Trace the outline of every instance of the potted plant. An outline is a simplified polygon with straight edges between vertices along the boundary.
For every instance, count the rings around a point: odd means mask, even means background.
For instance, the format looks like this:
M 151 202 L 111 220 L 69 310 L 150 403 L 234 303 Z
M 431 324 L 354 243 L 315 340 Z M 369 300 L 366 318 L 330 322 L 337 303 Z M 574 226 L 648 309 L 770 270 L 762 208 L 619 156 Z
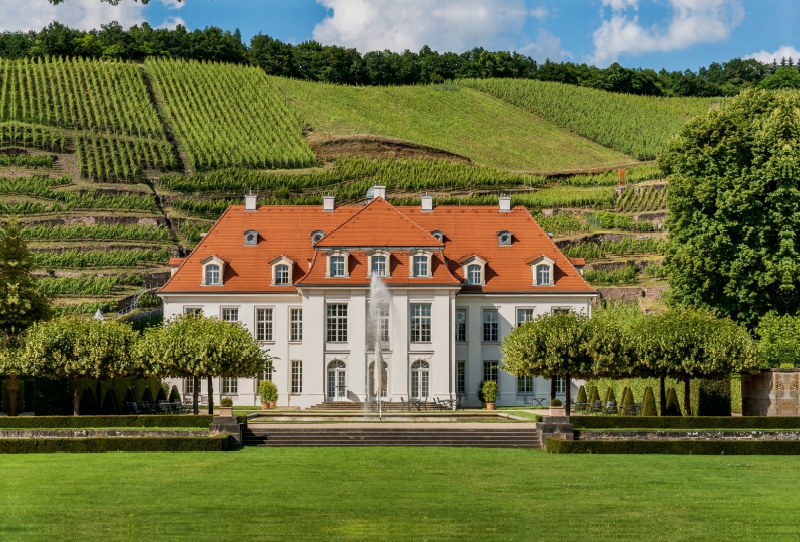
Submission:
M 485 381 L 482 387 L 482 391 L 483 397 L 485 401 L 487 410 L 494 410 L 497 393 L 497 381 Z
M 221 398 L 219 412 L 219 416 L 224 417 L 233 417 L 233 400 L 229 397 Z
M 259 390 L 262 406 L 262 410 L 266 410 L 270 408 L 270 406 L 277 406 L 278 394 L 277 386 L 273 382 L 264 380 L 259 385 Z
M 481 407 L 484 408 L 486 407 L 486 403 L 483 392 L 483 388 L 484 384 L 486 381 L 485 380 L 481 380 L 478 385 L 477 393 L 477 397 L 481 403 Z
M 549 412 L 550 416 L 565 416 L 565 409 L 562 402 L 556 398 L 550 404 L 549 408 Z

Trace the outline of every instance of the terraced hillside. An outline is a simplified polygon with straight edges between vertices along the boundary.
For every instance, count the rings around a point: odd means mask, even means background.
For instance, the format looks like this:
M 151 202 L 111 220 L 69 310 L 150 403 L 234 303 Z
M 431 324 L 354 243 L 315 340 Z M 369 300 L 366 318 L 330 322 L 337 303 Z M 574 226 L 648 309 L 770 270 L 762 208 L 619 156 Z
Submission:
M 421 193 L 430 192 L 439 204 L 496 205 L 498 192 L 508 193 L 515 204 L 527 206 L 570 256 L 588 258 L 587 277 L 595 286 L 663 285 L 659 265 L 667 186 L 656 166 L 645 164 L 627 168 L 627 186 L 620 188 L 616 166 L 634 161 L 629 156 L 606 148 L 548 122 L 520 106 L 467 86 L 372 88 L 342 87 L 271 78 L 252 68 L 163 60 L 134 63 L 68 60 L 0 61 L 0 211 L 4 220 L 14 217 L 22 221 L 40 267 L 41 288 L 56 298 L 62 312 L 113 311 L 127 304 L 117 302 L 163 282 L 168 275 L 167 259 L 190 251 L 228 205 L 241 203 L 244 191 L 257 190 L 262 204 L 321 204 L 323 192 L 334 194 L 338 203 L 358 203 L 373 184 L 385 185 L 390 202 L 415 205 Z M 665 102 L 659 108 L 683 122 L 691 110 L 686 104 Z M 141 297 L 142 306 L 157 300 Z

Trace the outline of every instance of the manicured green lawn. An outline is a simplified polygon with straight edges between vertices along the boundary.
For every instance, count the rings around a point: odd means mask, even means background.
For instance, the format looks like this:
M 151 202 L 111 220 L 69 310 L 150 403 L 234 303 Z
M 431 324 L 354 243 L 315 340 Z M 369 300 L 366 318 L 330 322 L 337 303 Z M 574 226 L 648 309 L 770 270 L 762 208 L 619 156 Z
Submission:
M 796 540 L 800 534 L 800 491 L 800 457 L 552 456 L 538 451 L 422 448 L 355 448 L 247 449 L 235 453 L 130 453 L 0 456 L 0 540 L 466 540 Z

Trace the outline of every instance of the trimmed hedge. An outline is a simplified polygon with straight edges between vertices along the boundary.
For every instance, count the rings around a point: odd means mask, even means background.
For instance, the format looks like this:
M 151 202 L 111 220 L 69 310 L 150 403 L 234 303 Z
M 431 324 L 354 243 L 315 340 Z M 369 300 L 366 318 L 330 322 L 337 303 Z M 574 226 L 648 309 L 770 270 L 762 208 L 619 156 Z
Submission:
M 586 429 L 725 429 L 800 429 L 800 417 L 643 417 L 639 416 L 627 417 L 597 416 L 573 416 L 570 420 L 575 430 Z
M 76 453 L 131 452 L 199 452 L 228 451 L 237 448 L 235 440 L 229 435 L 212 437 L 134 437 L 65 438 L 27 439 L 0 439 L 0 454 L 59 453 L 57 452 Z
M 212 422 L 214 416 L 204 415 L 125 415 L 121 416 L 60 416 L 0 417 L 0 429 L 28 429 L 49 428 L 53 429 L 88 428 L 150 427 L 169 428 L 207 428 Z M 238 423 L 246 423 L 246 416 L 237 416 Z
M 755 441 L 751 440 L 733 441 L 695 440 L 658 440 L 624 441 L 620 440 L 608 441 L 579 441 L 548 438 L 546 442 L 547 452 L 557 454 L 662 454 L 685 455 L 800 455 L 800 441 Z

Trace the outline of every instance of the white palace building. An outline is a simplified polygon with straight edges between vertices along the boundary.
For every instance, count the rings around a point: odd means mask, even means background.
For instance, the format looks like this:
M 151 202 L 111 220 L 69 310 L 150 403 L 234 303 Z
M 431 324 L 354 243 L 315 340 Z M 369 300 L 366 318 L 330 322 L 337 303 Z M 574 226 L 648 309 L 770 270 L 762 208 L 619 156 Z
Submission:
M 540 378 L 517 378 L 498 369 L 501 341 L 517 324 L 545 313 L 570 310 L 590 314 L 596 293 L 582 278 L 582 261 L 567 259 L 524 207 L 511 207 L 510 198 L 499 197 L 499 207 L 435 206 L 431 196 L 422 196 L 420 206 L 393 206 L 385 200 L 385 188 L 375 186 L 366 205 L 335 207 L 333 197 L 325 196 L 323 206 L 257 206 L 256 196 L 245 196 L 245 206 L 230 206 L 188 258 L 172 260 L 173 276 L 161 290 L 165 320 L 181 313 L 198 312 L 243 324 L 275 359 L 269 378 L 279 387 L 279 406 L 308 407 L 330 401 L 364 402 L 377 344 L 366 336 L 371 277 L 376 273 L 388 290 L 388 303 L 380 305 L 379 330 L 385 373 L 384 401 L 461 397 L 466 406 L 479 406 L 477 391 L 481 380 L 498 380 L 498 405 L 523 405 L 526 397 L 549 398 L 552 384 Z M 236 405 L 259 405 L 256 379 L 218 378 L 213 383 L 216 405 L 222 397 L 230 396 Z M 172 379 L 183 393 L 192 393 L 190 380 Z M 559 396 L 565 393 L 563 378 L 555 383 Z

